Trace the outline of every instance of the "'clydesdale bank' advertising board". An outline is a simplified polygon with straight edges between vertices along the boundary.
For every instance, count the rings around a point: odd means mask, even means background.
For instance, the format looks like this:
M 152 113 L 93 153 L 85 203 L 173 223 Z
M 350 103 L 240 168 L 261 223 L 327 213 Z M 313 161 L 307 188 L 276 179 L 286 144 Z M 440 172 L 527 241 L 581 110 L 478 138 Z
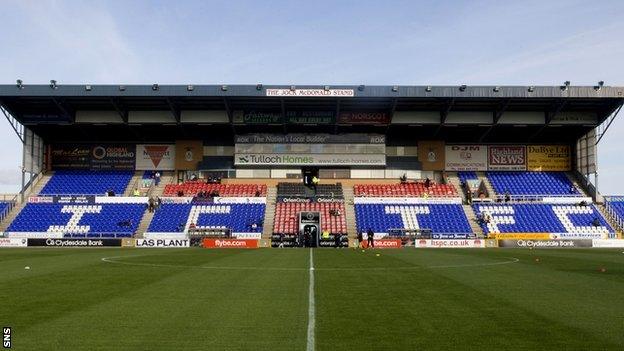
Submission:
M 52 238 L 44 239 L 32 238 L 34 239 L 28 239 L 28 246 L 53 247 L 121 247 L 121 239 L 87 239 L 89 238 L 81 239 L 64 238 L 54 239 Z
M 499 247 L 512 248 L 563 248 L 592 247 L 592 239 L 572 240 L 527 240 L 521 239 L 519 240 L 499 240 L 498 243 Z

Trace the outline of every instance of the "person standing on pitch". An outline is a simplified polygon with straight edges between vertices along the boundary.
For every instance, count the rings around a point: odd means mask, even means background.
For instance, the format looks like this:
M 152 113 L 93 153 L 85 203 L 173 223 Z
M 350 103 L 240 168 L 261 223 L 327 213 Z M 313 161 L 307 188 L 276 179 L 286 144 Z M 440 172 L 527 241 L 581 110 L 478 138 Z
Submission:
M 359 231 L 357 235 L 357 248 L 362 248 L 363 242 L 363 232 Z
M 367 232 L 367 243 L 369 248 L 374 248 L 374 233 L 370 227 Z

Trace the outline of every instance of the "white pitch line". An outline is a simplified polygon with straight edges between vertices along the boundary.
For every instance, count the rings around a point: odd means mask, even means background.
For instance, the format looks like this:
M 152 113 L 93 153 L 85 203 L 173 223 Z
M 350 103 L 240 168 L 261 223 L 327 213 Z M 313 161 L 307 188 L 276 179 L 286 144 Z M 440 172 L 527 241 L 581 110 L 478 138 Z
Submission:
M 185 268 L 198 269 L 221 270 L 239 270 L 262 271 L 302 271 L 309 270 L 330 271 L 342 271 L 346 272 L 353 271 L 389 271 L 412 270 L 447 268 L 464 268 L 475 267 L 473 268 L 492 266 L 511 264 L 521 261 L 514 257 L 505 257 L 506 261 L 502 261 L 486 263 L 465 264 L 443 265 L 419 266 L 387 267 L 334 267 L 314 269 L 311 263 L 310 268 L 284 267 L 251 267 L 229 266 L 196 266 L 182 265 L 160 264 L 122 261 L 118 259 L 129 257 L 141 257 L 142 255 L 135 256 L 121 256 L 105 257 L 101 258 L 102 262 L 131 266 L 137 266 L 171 268 Z
M 309 268 L 309 302 L 308 317 L 307 340 L 307 351 L 314 351 L 315 347 L 315 306 L 314 283 L 314 267 L 313 254 L 313 250 L 311 247 L 310 251 Z

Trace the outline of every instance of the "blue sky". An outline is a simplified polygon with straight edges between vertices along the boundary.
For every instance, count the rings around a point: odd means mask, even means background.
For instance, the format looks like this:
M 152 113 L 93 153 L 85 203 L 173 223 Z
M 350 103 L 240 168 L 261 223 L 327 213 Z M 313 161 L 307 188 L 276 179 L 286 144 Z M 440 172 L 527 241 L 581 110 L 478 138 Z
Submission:
M 18 77 L 27 83 L 46 83 L 53 78 L 62 83 L 172 83 L 217 84 L 221 83 L 308 84 L 441 84 L 558 85 L 568 79 L 575 85 L 593 85 L 601 79 L 608 85 L 624 85 L 622 62 L 624 55 L 624 1 L 387 1 L 106 1 L 3 0 L 0 15 L 0 83 L 13 84 Z M 624 145 L 624 139 L 617 137 L 624 132 L 624 112 L 601 142 L 599 155 L 600 189 L 603 194 L 624 193 L 619 177 L 624 171 L 618 153 Z M 7 122 L 0 124 L 0 193 L 18 190 L 21 148 Z

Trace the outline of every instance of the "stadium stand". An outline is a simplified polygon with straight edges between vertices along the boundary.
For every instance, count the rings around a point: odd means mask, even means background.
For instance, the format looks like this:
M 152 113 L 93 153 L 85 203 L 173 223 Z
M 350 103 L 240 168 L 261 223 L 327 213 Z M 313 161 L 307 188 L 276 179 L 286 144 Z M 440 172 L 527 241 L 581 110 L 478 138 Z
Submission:
M 221 228 L 228 228 L 234 233 L 244 233 L 261 232 L 265 210 L 265 204 L 240 204 L 164 204 L 157 210 L 151 223 L 148 231 L 157 233 L 180 232 L 186 231 L 191 223 L 198 229 Z M 251 227 L 254 222 L 258 227 L 255 231 Z
M 145 211 L 145 205 L 139 204 L 106 204 L 84 205 L 44 204 L 28 203 L 8 228 L 6 232 L 61 233 L 73 237 L 96 237 L 105 236 L 130 237 L 134 234 Z
M 416 182 L 418 183 L 395 184 L 370 184 L 354 185 L 354 195 L 357 197 L 420 197 L 426 194 L 433 197 L 457 196 L 458 194 L 456 189 L 450 184 L 442 184 L 431 182 L 431 183 L 428 189 L 423 182 Z
M 289 197 L 303 197 L 317 195 L 315 196 L 328 197 L 343 197 L 343 192 L 341 183 L 335 184 L 318 184 L 316 188 L 316 192 L 314 192 L 314 189 L 306 186 L 300 183 L 278 183 L 277 188 L 278 196 Z
M 485 233 L 541 233 L 606 234 L 613 233 L 613 230 L 594 205 L 585 206 L 571 205 L 536 204 L 476 204 L 472 206 L 476 214 L 490 214 L 491 220 L 487 223 L 480 223 Z M 596 218 L 600 224 L 596 227 L 593 222 Z
M 251 197 L 256 196 L 257 191 L 259 196 L 263 197 L 266 196 L 266 185 L 250 184 L 223 184 L 207 183 L 199 181 L 188 181 L 180 184 L 166 184 L 163 196 L 176 196 L 181 192 L 185 196 L 195 196 L 201 192 L 206 192 L 210 194 L 214 193 L 221 197 Z
M 504 195 L 507 191 L 511 195 L 555 195 L 576 196 L 580 195 L 569 180 L 564 172 L 515 172 L 489 171 L 487 176 L 496 193 Z
M 620 229 L 624 228 L 624 197 L 605 197 L 605 208 L 607 212 L 614 220 Z
M 281 202 L 276 204 L 275 220 L 273 230 L 274 234 L 295 234 L 299 231 L 297 216 L 299 212 L 306 211 L 316 211 L 320 212 L 321 218 L 321 231 L 329 231 L 330 234 L 347 234 L 347 226 L 345 216 L 345 207 L 343 202 L 315 202 L 299 203 L 301 202 L 289 203 Z M 340 215 L 333 215 L 329 212 L 333 210 L 339 211 Z
M 9 207 L 9 203 L 5 202 L 0 202 L 0 215 L 5 213 L 5 212 Z
M 133 175 L 133 172 L 119 171 L 74 171 L 58 170 L 54 174 L 40 193 L 40 195 L 104 195 L 107 191 L 112 191 L 117 195 L 123 195 Z
M 468 180 L 478 179 L 478 176 L 476 172 L 472 171 L 458 171 L 457 174 L 461 185 L 462 184 L 463 184 Z
M 388 233 L 390 229 L 431 230 L 431 234 L 448 234 L 447 237 L 465 237 L 472 230 L 461 205 L 457 204 L 385 204 L 356 204 L 355 208 L 358 232 L 365 232 L 370 228 L 376 233 Z

